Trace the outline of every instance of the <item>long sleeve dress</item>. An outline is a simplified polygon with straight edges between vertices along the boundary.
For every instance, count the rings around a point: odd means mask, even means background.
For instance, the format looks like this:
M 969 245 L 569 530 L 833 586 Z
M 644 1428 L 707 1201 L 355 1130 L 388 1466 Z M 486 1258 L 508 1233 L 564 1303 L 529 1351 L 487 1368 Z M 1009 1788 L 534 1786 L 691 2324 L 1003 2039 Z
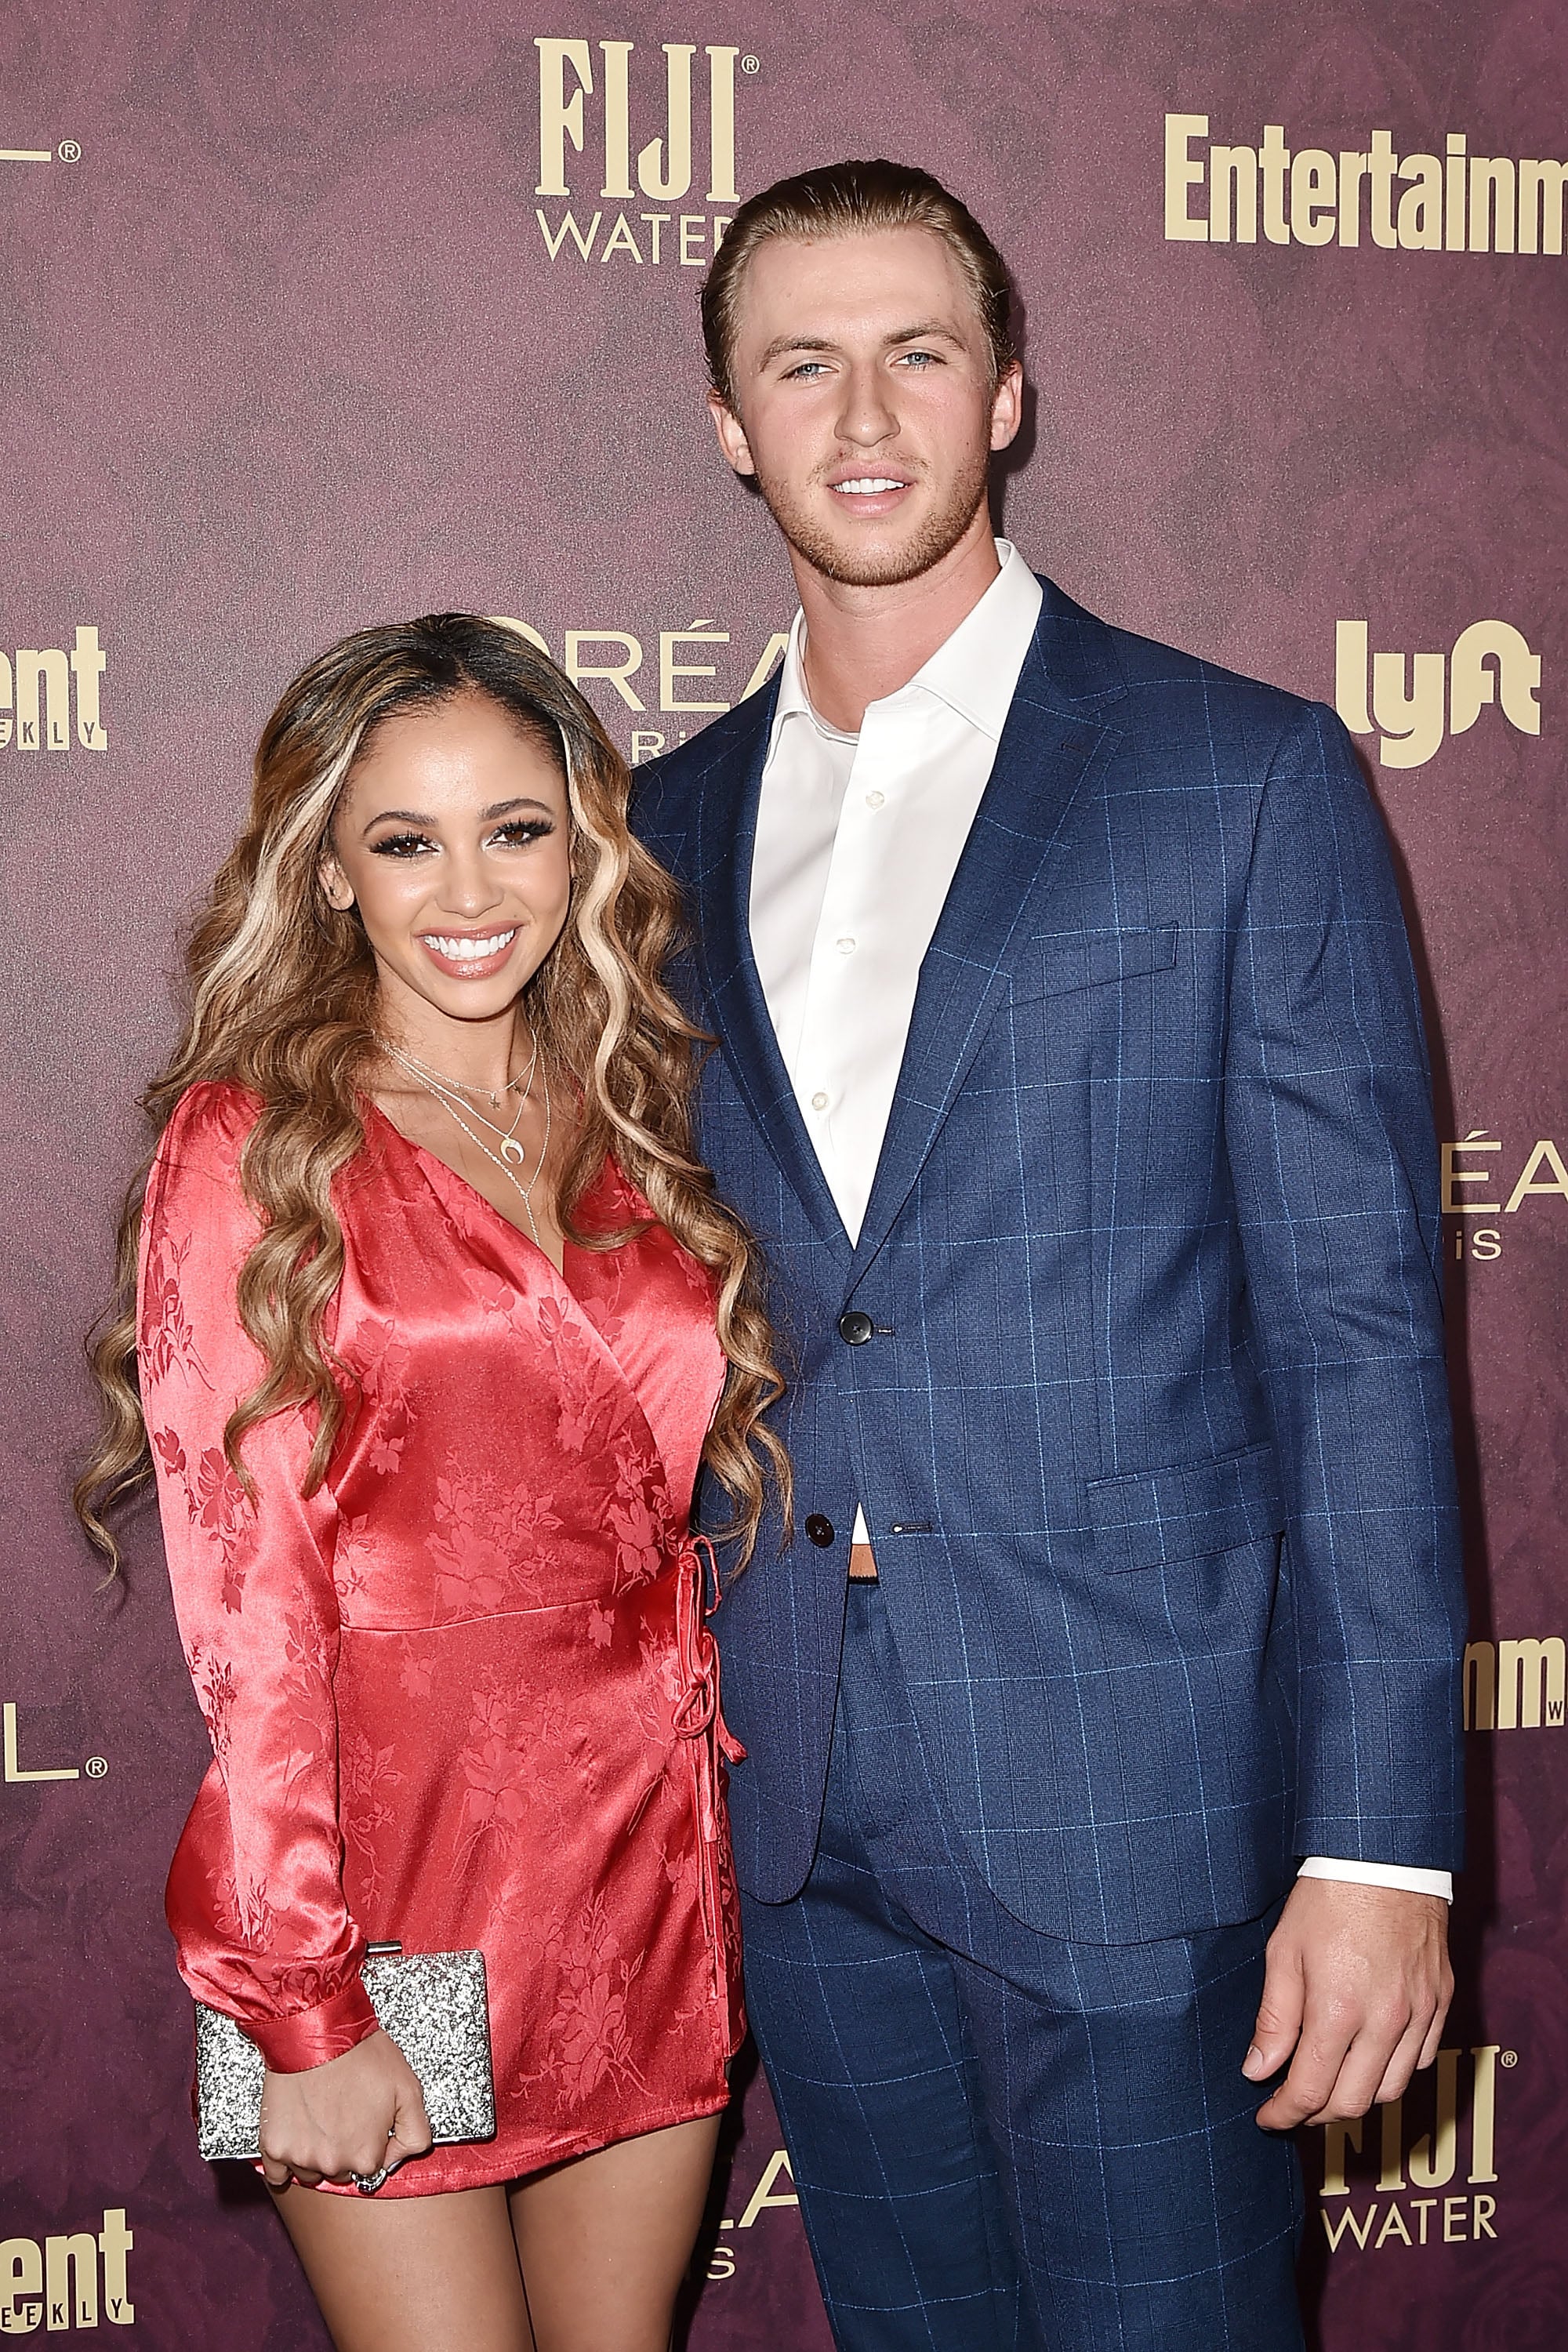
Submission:
M 237 1318 L 235 1277 L 258 1231 L 238 1174 L 257 1105 L 235 1087 L 199 1086 L 184 1096 L 162 1139 L 143 1212 L 138 1359 L 177 1618 L 215 1755 L 176 1851 L 166 1895 L 181 1971 L 193 1993 L 241 2023 L 275 2071 L 300 2071 L 341 2054 L 375 2029 L 359 1972 L 368 1939 L 425 1952 L 480 1948 L 487 1959 L 498 2121 L 494 2141 L 438 2148 L 393 2175 L 384 2197 L 489 2183 L 720 2107 L 742 2026 L 717 1666 L 687 1512 L 702 1443 L 724 1376 L 710 1278 L 658 1224 L 606 1255 L 566 1245 L 565 1276 L 457 1175 L 366 1105 L 366 1143 L 334 1187 L 346 1263 L 328 1328 L 349 1409 L 325 1484 L 301 1496 L 312 1423 L 303 1408 L 269 1417 L 242 1441 L 255 1506 L 224 1457 L 223 1426 L 261 1366 Z M 608 1226 L 648 1211 L 611 1164 L 584 1209 Z

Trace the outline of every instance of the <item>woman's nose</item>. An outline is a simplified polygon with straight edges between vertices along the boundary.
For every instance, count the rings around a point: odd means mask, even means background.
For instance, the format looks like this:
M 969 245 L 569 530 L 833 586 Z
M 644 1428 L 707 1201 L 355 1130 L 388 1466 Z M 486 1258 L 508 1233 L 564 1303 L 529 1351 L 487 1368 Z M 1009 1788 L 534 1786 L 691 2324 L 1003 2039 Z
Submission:
M 478 915 L 498 903 L 502 892 L 499 880 L 490 871 L 481 856 L 455 856 L 449 860 L 439 894 L 440 902 L 456 913 Z

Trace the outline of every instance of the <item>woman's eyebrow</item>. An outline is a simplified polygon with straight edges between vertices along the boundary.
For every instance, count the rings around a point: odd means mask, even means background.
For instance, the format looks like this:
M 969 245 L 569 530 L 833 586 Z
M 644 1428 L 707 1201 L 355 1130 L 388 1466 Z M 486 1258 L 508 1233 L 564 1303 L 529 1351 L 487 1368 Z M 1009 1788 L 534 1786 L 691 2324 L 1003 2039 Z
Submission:
M 397 822 L 430 830 L 437 830 L 437 821 L 426 814 L 405 809 L 377 810 L 362 829 L 366 834 L 382 822 Z M 549 803 L 531 796 L 517 796 L 490 805 L 479 812 L 481 822 L 489 823 L 513 811 L 533 808 L 547 815 L 552 814 Z

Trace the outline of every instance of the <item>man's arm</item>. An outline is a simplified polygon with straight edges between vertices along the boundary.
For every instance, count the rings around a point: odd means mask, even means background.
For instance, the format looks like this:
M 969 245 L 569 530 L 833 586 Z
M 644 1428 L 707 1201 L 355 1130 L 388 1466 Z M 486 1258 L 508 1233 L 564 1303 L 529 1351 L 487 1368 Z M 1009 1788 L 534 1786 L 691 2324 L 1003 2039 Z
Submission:
M 1457 1703 L 1463 1614 L 1440 1307 L 1436 1151 L 1418 1003 L 1387 843 L 1342 729 L 1327 710 L 1305 709 L 1279 748 L 1264 790 L 1232 979 L 1226 1068 L 1226 1140 L 1246 1259 L 1254 1353 L 1268 1395 L 1289 1511 L 1286 1565 L 1296 1641 L 1298 1850 L 1343 1862 L 1447 1871 L 1458 1860 L 1460 1811 Z M 1261 2080 L 1295 2053 L 1289 2080 L 1261 2111 L 1269 2125 L 1362 2112 L 1373 2098 L 1393 2096 L 1436 2046 L 1447 2004 L 1446 1906 L 1436 1895 L 1334 1881 L 1325 1874 L 1299 1880 L 1276 1931 L 1249 2074 Z

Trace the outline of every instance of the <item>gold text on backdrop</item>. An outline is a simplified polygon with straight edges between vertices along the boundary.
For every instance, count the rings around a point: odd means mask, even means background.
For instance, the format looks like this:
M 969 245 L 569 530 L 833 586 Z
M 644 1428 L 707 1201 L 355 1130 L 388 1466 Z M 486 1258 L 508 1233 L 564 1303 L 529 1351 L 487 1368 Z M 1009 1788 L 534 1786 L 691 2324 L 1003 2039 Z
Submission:
M 101 682 L 108 664 L 95 626 L 76 626 L 73 648 L 21 648 L 12 657 L 0 652 L 0 749 L 15 743 L 18 749 L 68 751 L 72 742 L 71 709 L 74 689 L 76 742 L 97 752 L 108 749 L 101 708 Z
M 1517 627 L 1499 620 L 1476 621 L 1460 633 L 1448 657 L 1439 653 L 1370 653 L 1370 627 L 1365 620 L 1342 620 L 1336 624 L 1335 707 L 1345 725 L 1355 735 L 1381 730 L 1379 758 L 1384 766 L 1404 770 L 1424 765 L 1442 745 L 1446 731 L 1460 734 L 1471 728 L 1485 706 L 1496 702 L 1510 724 L 1522 733 L 1539 735 L 1542 662 Z
M 1470 1642 L 1463 1654 L 1464 1728 L 1481 1732 L 1563 1727 L 1568 1690 L 1568 1650 L 1562 1636 Z
M 1360 2185 L 1350 2178 L 1350 2157 L 1362 2154 L 1373 2117 L 1324 2126 L 1324 2167 L 1321 2214 L 1331 2251 L 1379 2251 L 1390 2245 L 1466 2244 L 1497 2239 L 1498 2199 L 1486 2190 L 1496 2182 L 1497 2070 L 1511 2071 L 1518 2054 L 1497 2045 L 1479 2045 L 1468 2051 L 1443 2049 L 1420 2090 L 1376 2109 L 1376 2191 L 1363 2212 L 1355 2202 Z M 1468 2054 L 1468 2162 L 1462 2189 L 1454 2188 L 1462 2151 L 1461 2063 Z M 1432 2126 L 1413 2138 L 1406 2111 L 1431 2097 L 1436 2105 Z M 1342 2197 L 1351 2200 L 1334 2212 L 1328 2208 Z
M 1441 1143 L 1440 1207 L 1443 1214 L 1458 1220 L 1519 1214 L 1526 1203 L 1541 1199 L 1555 1202 L 1559 1211 L 1568 1202 L 1568 1162 L 1553 1139 L 1538 1137 L 1513 1175 L 1514 1152 L 1484 1129 L 1469 1130 L 1462 1139 Z M 1504 1234 L 1502 1227 L 1455 1225 L 1453 1235 L 1453 1258 L 1491 1261 L 1502 1255 Z M 1478 1199 L 1478 1187 L 1500 1197 Z
M 665 41 L 658 133 L 633 150 L 633 99 L 647 102 L 632 64 L 633 41 L 535 37 L 539 68 L 539 168 L 535 194 L 542 198 L 576 199 L 584 217 L 569 208 L 553 223 L 542 206 L 535 214 L 551 260 L 573 250 L 583 263 L 624 256 L 628 261 L 706 268 L 730 221 L 730 211 L 633 211 L 618 208 L 642 198 L 676 206 L 692 189 L 696 159 L 693 134 L 693 42 Z M 710 44 L 703 51 L 707 63 L 707 206 L 733 207 L 739 201 L 736 181 L 735 106 L 737 47 Z M 585 109 L 593 100 L 598 117 L 599 186 L 574 189 L 568 175 L 574 155 L 585 155 L 591 140 Z M 757 59 L 741 58 L 742 70 L 755 72 Z M 589 214 L 586 201 L 595 193 L 603 202 Z
M 44 2322 L 49 2333 L 98 2327 L 101 2316 L 112 2325 L 132 2326 L 136 2316 L 128 2286 L 127 2258 L 135 2242 L 122 2209 L 105 2209 L 100 2231 L 89 2230 L 48 2235 L 41 2242 L 21 2235 L 0 2240 L 0 2333 L 32 2333 Z
M 1164 119 L 1164 236 L 1170 241 L 1255 244 L 1259 236 L 1275 245 L 1352 247 L 1361 244 L 1363 219 L 1374 247 L 1469 254 L 1563 255 L 1568 196 L 1568 163 L 1550 159 L 1470 156 L 1465 132 L 1446 133 L 1444 152 L 1397 153 L 1388 129 L 1373 130 L 1365 150 L 1289 149 L 1281 124 L 1266 124 L 1258 146 L 1210 144 L 1208 114 L 1168 112 Z

